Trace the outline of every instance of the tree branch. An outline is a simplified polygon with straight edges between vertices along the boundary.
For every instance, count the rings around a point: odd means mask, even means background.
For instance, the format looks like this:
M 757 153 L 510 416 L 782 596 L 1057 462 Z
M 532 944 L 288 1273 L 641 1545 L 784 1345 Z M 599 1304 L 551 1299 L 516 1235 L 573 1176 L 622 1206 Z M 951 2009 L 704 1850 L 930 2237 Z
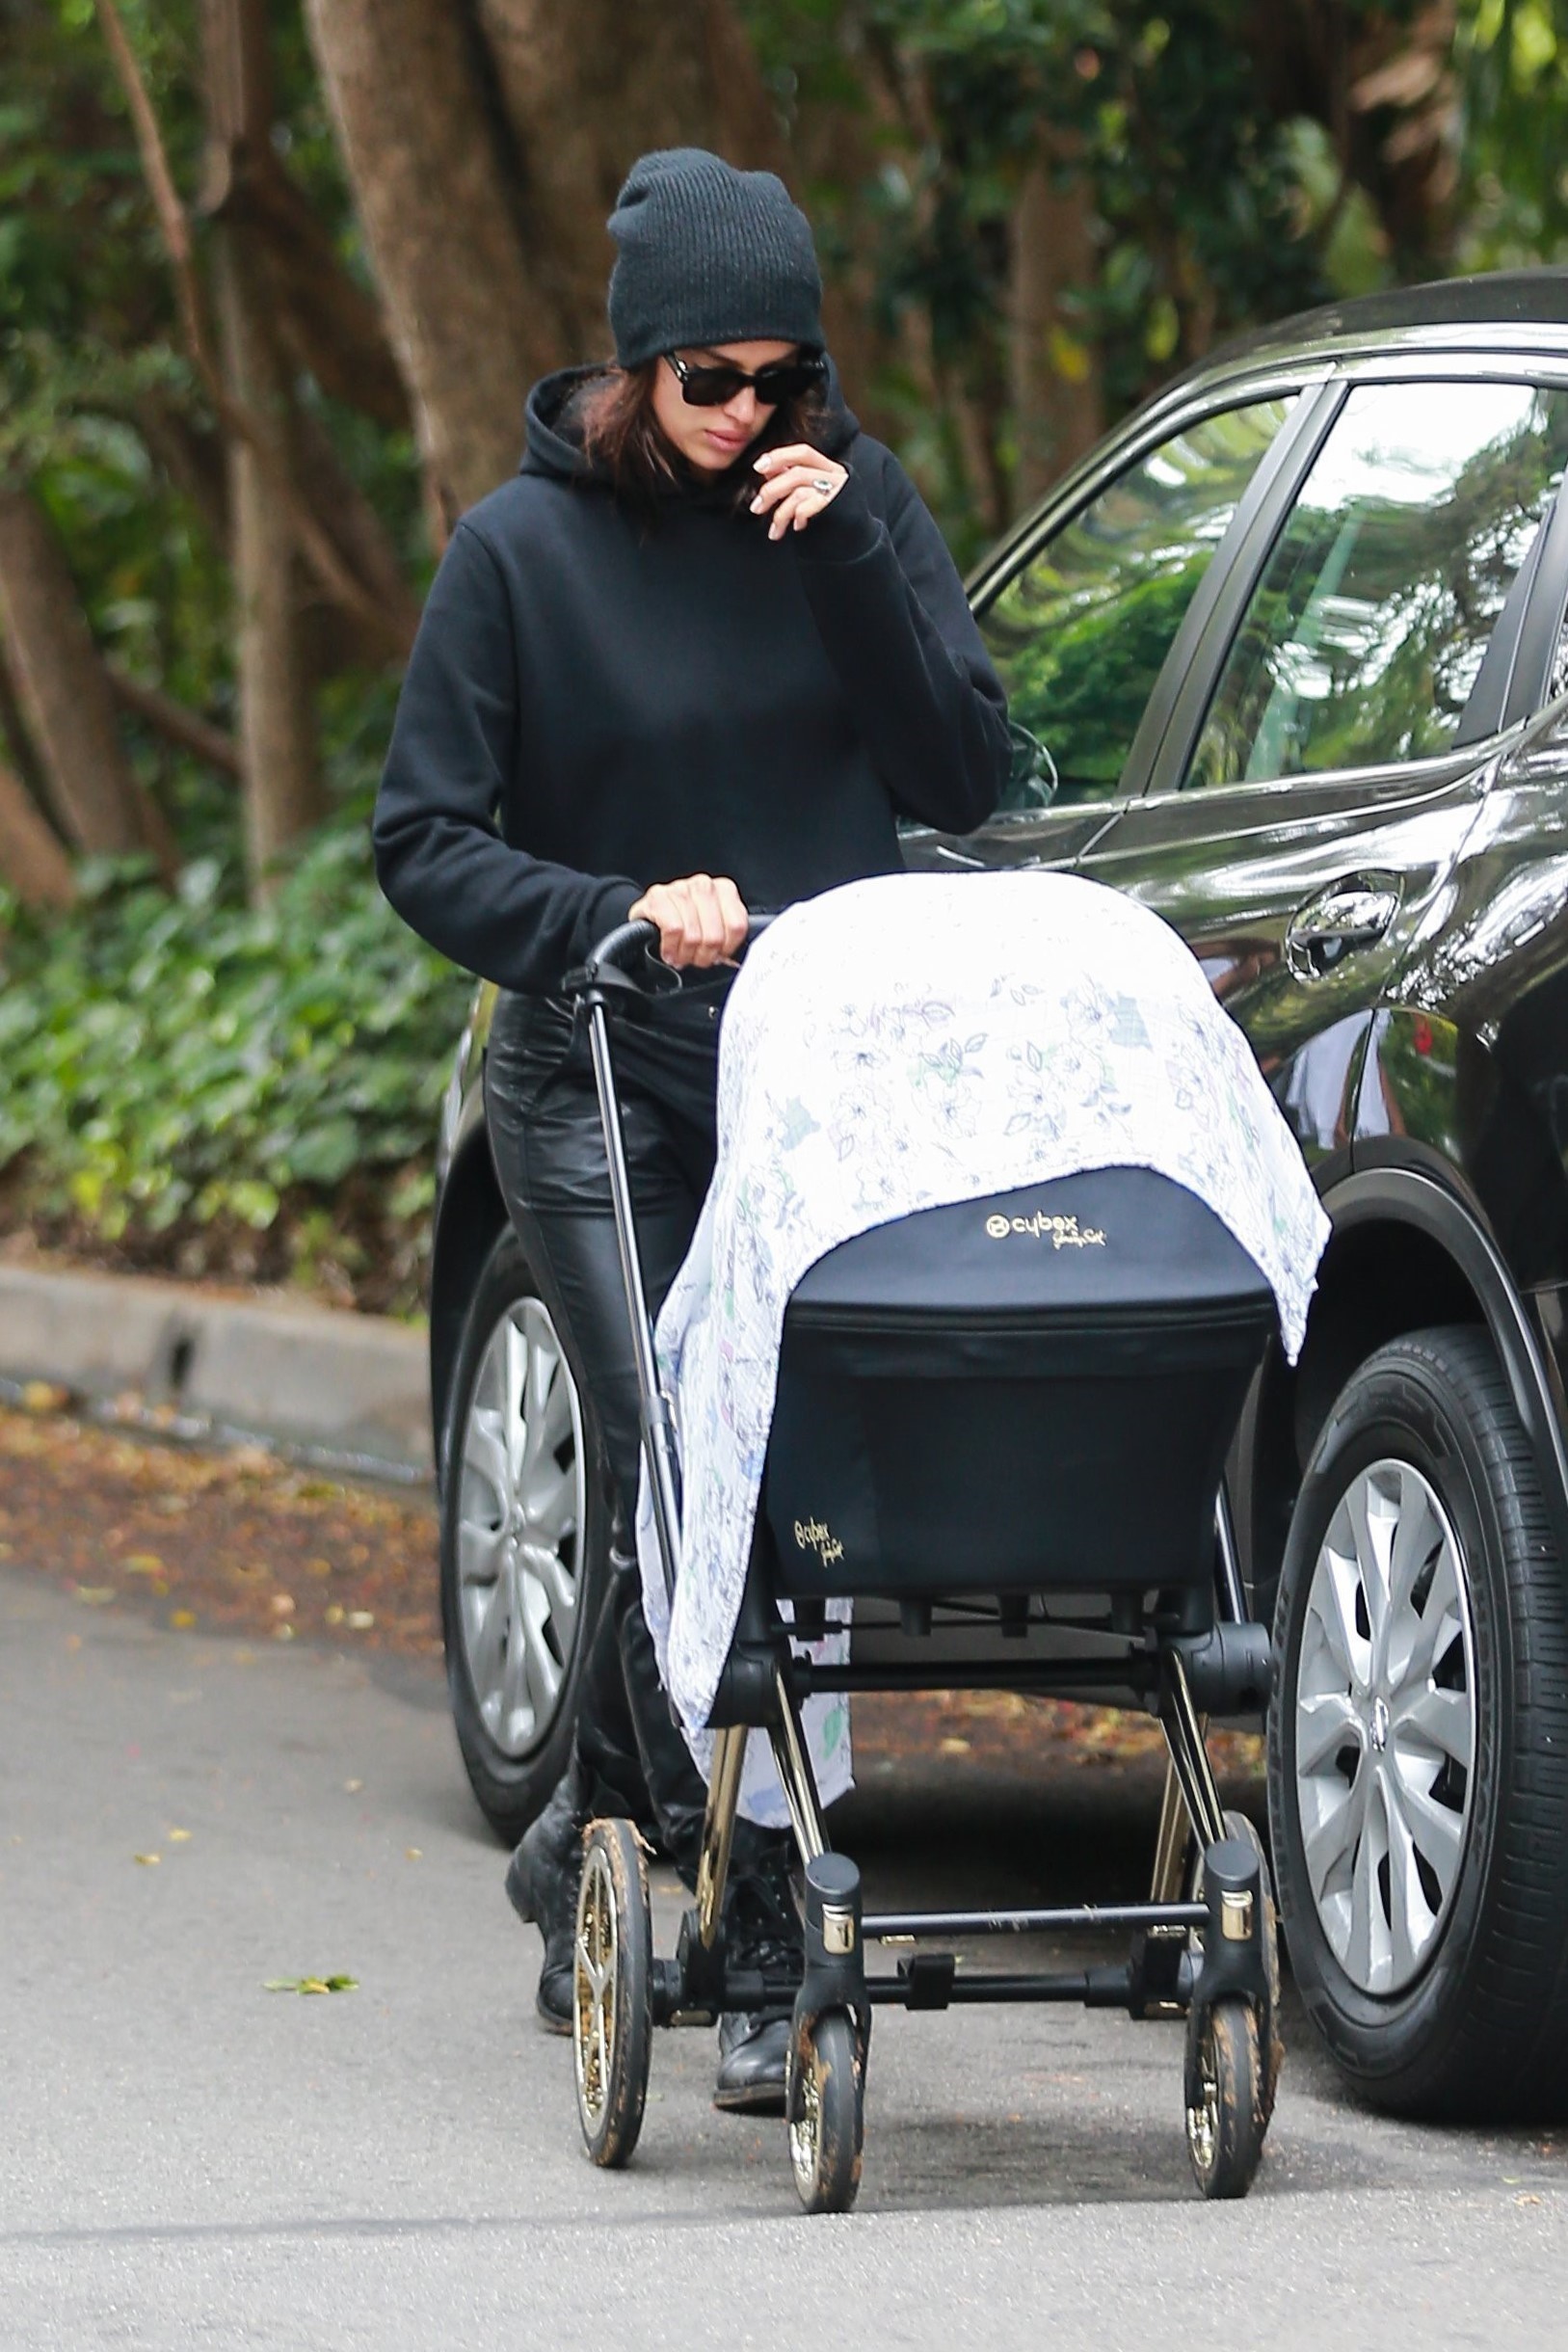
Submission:
M 133 680 L 112 664 L 106 664 L 110 686 L 121 705 L 175 744 L 222 772 L 237 777 L 241 774 L 241 759 L 232 736 L 165 692 Z
M 328 534 L 301 497 L 286 468 L 277 465 L 266 430 L 229 394 L 206 330 L 188 218 L 175 188 L 150 97 L 114 0 L 95 0 L 96 13 L 131 116 L 143 168 L 162 238 L 173 272 L 178 313 L 189 355 L 224 425 L 252 450 L 287 515 L 302 553 L 328 591 L 377 636 L 392 658 L 406 657 L 410 642 L 380 603 L 350 573 Z

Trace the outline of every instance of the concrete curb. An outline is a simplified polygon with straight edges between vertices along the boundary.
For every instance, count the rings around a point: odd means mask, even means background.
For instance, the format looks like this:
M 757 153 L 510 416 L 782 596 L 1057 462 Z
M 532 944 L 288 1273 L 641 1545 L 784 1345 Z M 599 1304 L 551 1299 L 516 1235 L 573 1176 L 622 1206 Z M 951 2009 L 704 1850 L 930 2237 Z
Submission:
M 285 1300 L 222 1296 L 173 1281 L 0 1266 L 0 1380 L 54 1382 L 95 1401 L 131 1394 L 185 1430 L 200 1428 L 279 1442 L 324 1462 L 429 1479 L 432 1469 L 427 1348 L 424 1332 L 384 1319 Z

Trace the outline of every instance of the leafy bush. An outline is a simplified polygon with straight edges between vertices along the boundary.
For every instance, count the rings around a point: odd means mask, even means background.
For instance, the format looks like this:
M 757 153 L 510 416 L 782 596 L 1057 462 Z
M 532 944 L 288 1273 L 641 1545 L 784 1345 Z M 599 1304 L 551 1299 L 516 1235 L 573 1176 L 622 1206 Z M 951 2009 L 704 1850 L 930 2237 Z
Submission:
M 265 910 L 229 903 L 217 860 L 193 863 L 171 898 L 132 868 L 88 869 L 81 907 L 36 926 L 0 903 L 0 1207 L 3 1221 L 121 1262 L 252 1278 L 303 1278 L 374 1305 L 408 1311 L 416 1305 L 437 1109 L 471 984 L 405 929 L 375 888 L 362 815 L 338 819 L 315 835 Z

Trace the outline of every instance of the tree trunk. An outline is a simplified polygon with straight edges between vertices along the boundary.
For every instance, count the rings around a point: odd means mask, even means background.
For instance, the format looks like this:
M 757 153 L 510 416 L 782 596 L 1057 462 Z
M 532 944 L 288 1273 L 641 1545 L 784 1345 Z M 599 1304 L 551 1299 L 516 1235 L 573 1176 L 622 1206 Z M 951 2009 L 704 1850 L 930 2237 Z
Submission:
M 279 854 L 319 820 L 324 809 L 315 737 L 312 682 L 304 645 L 295 531 L 278 484 L 298 484 L 297 431 L 290 374 L 277 336 L 259 231 L 229 220 L 215 229 L 215 277 L 224 383 L 228 398 L 252 420 L 250 434 L 228 439 L 230 558 L 235 596 L 240 754 L 248 872 L 253 895 L 267 894 Z M 254 174 L 256 157 L 269 146 L 274 110 L 266 0 L 202 0 L 202 32 L 207 140 L 204 185 L 220 210 L 225 192 Z
M 559 359 L 561 336 L 553 307 L 543 298 L 525 256 L 508 161 L 493 124 L 466 11 L 447 0 L 306 0 L 308 34 L 329 97 L 405 380 L 412 392 L 431 505 L 447 522 L 513 471 L 520 452 L 525 387 Z
M 629 166 L 645 150 L 682 145 L 713 147 L 741 168 L 786 169 L 785 147 L 759 72 L 729 0 L 477 0 L 479 21 L 492 52 L 508 122 L 521 156 L 530 266 L 551 292 L 566 355 L 584 360 L 604 357 L 608 347 L 604 296 L 615 249 L 603 226 Z
M 42 510 L 26 490 L 0 482 L 0 614 L 23 716 L 61 823 L 75 846 L 86 854 L 125 856 L 149 851 L 167 876 L 178 863 L 174 846 L 161 814 L 134 777 L 119 736 L 111 687 L 57 538 Z
M 29 908 L 65 907 L 75 897 L 75 882 L 66 851 L 13 770 L 0 759 L 0 878 Z
M 49 813 L 57 831 L 63 829 L 59 812 L 51 808 L 48 776 L 27 731 L 12 665 L 8 659 L 4 639 L 0 636 L 0 757 L 4 757 L 9 746 L 10 759 L 34 804 Z
M 270 493 L 271 468 L 294 469 L 287 379 L 259 305 L 256 277 L 247 266 L 242 230 L 219 230 L 215 274 L 225 374 L 231 394 L 272 438 L 266 450 L 234 439 L 229 449 L 229 499 L 232 518 L 231 566 L 236 604 L 235 638 L 247 864 L 252 894 L 266 895 L 279 854 L 318 821 L 325 808 L 316 756 L 310 675 L 303 640 L 293 533 L 280 502 Z
M 386 525 L 338 456 L 331 438 L 315 414 L 302 408 L 295 417 L 294 456 L 299 486 L 348 566 L 373 597 L 379 625 L 374 632 L 352 614 L 341 614 L 343 644 L 355 648 L 358 664 L 370 667 L 407 659 L 418 623 L 419 605 L 411 590 Z
M 824 322 L 830 347 L 848 401 L 867 428 L 885 441 L 896 440 L 905 421 L 894 407 L 878 401 L 877 383 L 890 372 L 909 378 L 922 361 L 904 338 L 880 327 L 877 315 L 877 242 L 881 232 L 876 205 L 866 200 L 888 160 L 889 142 L 879 135 L 879 102 L 884 94 L 872 85 L 867 95 L 837 97 L 803 108 L 794 126 L 791 149 L 795 174 L 805 188 L 834 191 L 838 204 L 825 216 L 820 202 L 812 207 L 819 248 L 825 254 Z M 919 400 L 930 385 L 922 380 L 914 396 Z
M 1092 446 L 1104 427 L 1099 353 L 1074 321 L 1063 298 L 1092 286 L 1098 272 L 1088 182 L 1066 148 L 1066 134 L 1051 133 L 1023 182 L 1012 213 L 1008 319 L 1011 392 L 1018 455 L 1014 489 L 1015 508 L 1031 504 L 1066 468 Z
M 325 225 L 267 144 L 231 150 L 223 178 L 210 172 L 202 208 L 212 217 L 234 222 L 253 232 L 255 250 L 271 291 L 276 333 L 298 367 L 309 371 L 325 391 L 391 430 L 406 430 L 412 420 L 409 397 L 378 304 L 340 263 Z

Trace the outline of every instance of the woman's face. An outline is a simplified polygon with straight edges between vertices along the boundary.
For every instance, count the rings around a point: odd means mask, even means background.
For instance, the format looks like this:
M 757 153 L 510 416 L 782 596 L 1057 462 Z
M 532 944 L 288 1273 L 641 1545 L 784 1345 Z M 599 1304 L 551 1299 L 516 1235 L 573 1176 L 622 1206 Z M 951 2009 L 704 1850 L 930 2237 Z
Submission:
M 686 404 L 678 379 L 667 359 L 660 359 L 655 372 L 652 396 L 653 416 L 667 441 L 696 469 L 720 473 L 730 467 L 767 425 L 774 414 L 774 407 L 760 403 L 749 386 L 721 407 L 707 408 Z M 797 344 L 770 339 L 680 350 L 679 357 L 693 366 L 729 363 L 749 374 L 797 356 Z

